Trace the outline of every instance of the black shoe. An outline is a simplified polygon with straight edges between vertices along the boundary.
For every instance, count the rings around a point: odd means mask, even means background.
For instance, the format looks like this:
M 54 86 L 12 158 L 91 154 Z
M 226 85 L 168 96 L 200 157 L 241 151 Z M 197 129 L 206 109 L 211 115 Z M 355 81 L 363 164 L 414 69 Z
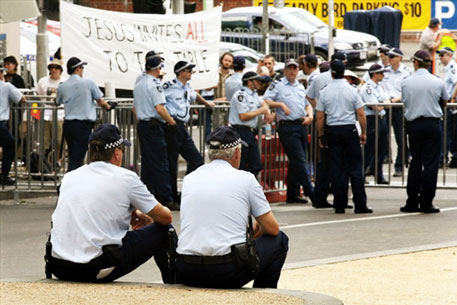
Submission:
M 380 179 L 375 182 L 378 184 L 382 184 L 386 185 L 390 183 L 386 180 L 384 179 Z
M 331 204 L 327 201 L 324 202 L 316 204 L 313 203 L 312 207 L 318 209 L 329 208 L 333 208 L 333 205 Z
M 416 206 L 410 206 L 406 204 L 406 205 L 400 208 L 401 213 L 402 212 L 409 213 L 419 212 L 419 208 Z
M 365 208 L 355 209 L 354 212 L 356 214 L 366 214 L 373 213 L 373 209 L 366 207 Z
M 173 201 L 168 201 L 170 202 L 165 202 L 163 205 L 167 207 L 171 210 L 179 211 L 180 209 L 180 205 Z
M 345 209 L 343 208 L 336 208 L 335 211 L 336 214 L 344 214 L 345 213 Z
M 352 209 L 353 207 L 354 206 L 347 204 L 349 205 L 346 205 L 345 209 Z
M 308 200 L 304 198 L 300 198 L 298 197 L 296 198 L 286 199 L 286 203 L 297 203 L 304 204 L 308 203 Z
M 3 185 L 12 186 L 10 185 L 15 185 L 15 180 L 9 177 L 3 177 L 0 181 L 1 184 Z
M 420 212 L 428 214 L 429 213 L 438 213 L 440 212 L 440 208 L 436 207 L 432 205 L 431 206 L 423 208 L 420 208 Z
M 396 170 L 393 175 L 393 177 L 402 177 L 402 171 L 398 171 Z

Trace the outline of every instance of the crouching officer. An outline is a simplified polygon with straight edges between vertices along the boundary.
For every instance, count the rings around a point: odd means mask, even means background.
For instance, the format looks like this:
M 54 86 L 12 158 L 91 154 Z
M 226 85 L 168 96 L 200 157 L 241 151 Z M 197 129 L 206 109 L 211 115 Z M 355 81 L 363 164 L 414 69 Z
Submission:
M 203 164 L 203 159 L 186 129 L 185 124 L 190 120 L 190 104 L 196 101 L 210 107 L 214 107 L 214 102 L 205 100 L 202 96 L 192 89 L 190 87 L 188 83 L 191 79 L 195 65 L 184 61 L 180 61 L 174 65 L 174 72 L 177 76 L 174 80 L 167 82 L 163 85 L 166 101 L 166 109 L 176 122 L 176 127 L 172 126 L 166 126 L 165 131 L 165 137 L 167 145 L 167 149 L 169 166 L 169 171 L 171 178 L 172 191 L 175 202 L 179 202 L 177 189 L 178 159 L 180 154 L 187 162 L 187 168 L 186 175 L 190 173 Z
M 441 210 L 432 204 L 436 191 L 440 158 L 442 130 L 440 120 L 443 115 L 442 107 L 446 106 L 449 96 L 443 81 L 429 73 L 428 69 L 432 62 L 432 57 L 426 50 L 419 50 L 412 56 L 415 72 L 410 77 L 403 81 L 401 86 L 402 100 L 405 105 L 406 132 L 409 138 L 410 148 L 412 158 L 410 164 L 408 172 L 407 191 L 408 198 L 405 205 L 399 210 L 402 212 L 410 212 L 437 213 Z
M 184 178 L 182 190 L 181 215 L 181 232 L 177 249 L 178 257 L 176 266 L 178 283 L 201 287 L 226 288 L 239 288 L 254 279 L 254 287 L 263 288 L 276 288 L 288 249 L 288 237 L 281 231 L 260 185 L 254 176 L 247 172 L 238 170 L 240 164 L 242 140 L 232 127 L 220 127 L 210 134 L 206 143 L 209 149 L 208 153 L 211 163 L 201 167 Z M 253 234 L 247 234 L 251 212 L 257 221 L 252 227 Z
M 164 60 L 159 56 L 154 56 L 146 59 L 145 69 L 145 73 L 136 84 L 133 92 L 134 98 L 134 106 L 138 121 L 137 129 L 140 142 L 141 158 L 141 179 L 151 193 L 161 202 L 172 210 L 179 210 L 179 205 L 172 200 L 174 200 L 171 187 L 166 144 L 163 127 L 166 123 L 170 126 L 176 126 L 175 120 L 170 116 L 165 107 L 165 98 L 162 85 L 159 79 L 160 73 L 163 66 L 162 61 Z
M 47 257 L 47 267 L 60 280 L 91 282 L 105 282 L 112 281 L 132 271 L 153 256 L 161 271 L 164 282 L 168 282 L 167 256 L 168 232 L 172 219 L 171 211 L 159 203 L 134 172 L 121 167 L 125 146 L 131 146 L 130 142 L 122 138 L 117 127 L 110 124 L 102 124 L 89 138 L 89 163 L 65 175 L 62 181 L 57 206 L 52 216 L 51 242 L 52 246 L 51 257 Z M 134 231 L 129 231 L 129 225 L 133 227 Z
M 271 123 L 272 119 L 268 105 L 259 98 L 255 90 L 260 86 L 259 78 L 262 77 L 253 72 L 247 72 L 242 76 L 243 85 L 242 89 L 238 91 L 234 94 L 230 104 L 229 122 L 235 129 L 241 137 L 249 146 L 242 148 L 241 162 L 240 169 L 253 173 L 255 177 L 260 171 L 262 167 L 258 145 L 256 138 L 258 125 L 258 116 L 265 115 L 268 123 Z
M 366 206 L 367 199 L 364 184 L 364 178 L 362 172 L 362 153 L 360 144 L 365 144 L 366 140 L 366 120 L 364 110 L 364 105 L 356 89 L 350 85 L 344 78 L 345 65 L 342 61 L 336 60 L 331 63 L 331 74 L 333 79 L 331 83 L 321 90 L 320 96 L 316 108 L 318 133 L 321 147 L 328 145 L 329 163 L 333 165 L 331 181 L 334 193 L 334 203 L 335 213 L 345 213 L 345 209 L 348 203 L 348 182 L 350 177 L 353 194 L 353 199 L 355 207 L 354 213 L 371 213 L 374 211 Z M 361 127 L 361 132 L 360 139 L 357 131 L 355 118 L 356 114 Z M 325 115 L 326 117 L 326 135 L 324 135 Z
M 377 174 L 375 181 L 379 184 L 388 184 L 383 175 L 382 165 L 387 154 L 388 146 L 388 131 L 386 117 L 385 118 L 386 112 L 382 106 L 370 106 L 370 104 L 385 103 L 391 103 L 388 94 L 383 88 L 380 83 L 384 79 L 384 74 L 387 70 L 378 64 L 373 64 L 368 71 L 370 79 L 364 85 L 360 91 L 362 99 L 366 106 L 365 108 L 367 124 L 367 141 L 365 145 L 365 156 L 364 173 L 369 168 L 375 169 L 375 164 L 377 164 L 377 169 L 373 171 Z M 375 155 L 376 139 L 378 142 L 378 147 L 377 160 L 375 160 Z M 377 139 L 376 137 L 376 115 L 377 117 L 378 124 Z

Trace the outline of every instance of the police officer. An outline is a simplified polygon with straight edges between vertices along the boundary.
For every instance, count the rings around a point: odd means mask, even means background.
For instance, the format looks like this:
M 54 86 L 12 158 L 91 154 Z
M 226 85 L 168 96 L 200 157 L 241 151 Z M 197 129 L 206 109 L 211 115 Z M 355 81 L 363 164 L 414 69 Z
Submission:
M 329 161 L 332 166 L 332 175 L 331 179 L 334 195 L 334 203 L 335 213 L 345 213 L 345 209 L 348 202 L 348 182 L 350 178 L 353 195 L 353 200 L 355 207 L 354 213 L 373 213 L 372 209 L 368 208 L 366 204 L 367 200 L 364 185 L 364 180 L 362 170 L 362 154 L 360 144 L 365 144 L 366 140 L 366 120 L 364 110 L 364 105 L 356 89 L 350 85 L 344 78 L 345 65 L 342 61 L 336 60 L 331 63 L 332 82 L 325 87 L 321 92 L 316 109 L 318 133 L 321 146 L 328 145 Z M 361 130 L 360 139 L 357 131 L 355 118 L 356 114 L 360 124 Z M 325 133 L 324 132 L 325 123 L 327 125 Z
M 316 55 L 312 54 L 307 54 L 303 59 L 303 70 L 304 74 L 308 76 L 308 88 L 310 87 L 315 77 L 320 74 L 318 68 L 318 59 Z
M 175 126 L 176 122 L 169 114 L 165 107 L 166 103 L 162 85 L 158 78 L 163 67 L 161 56 L 154 56 L 147 59 L 145 65 L 145 74 L 136 85 L 133 92 L 134 98 L 134 105 L 138 121 L 137 127 L 142 160 L 141 165 L 141 179 L 145 184 L 150 192 L 161 202 L 166 206 L 173 210 L 179 210 L 179 205 L 174 202 L 170 180 L 167 151 L 163 127 L 166 123 L 170 126 Z
M 326 147 L 319 147 L 319 156 L 316 168 L 315 191 L 316 202 L 312 207 L 319 208 L 329 208 L 333 206 L 327 201 L 330 188 L 330 170 L 328 164 L 328 152 Z M 307 91 L 306 96 L 307 100 L 315 107 L 320 95 L 320 91 L 332 81 L 331 72 L 329 68 L 328 70 L 316 76 L 311 83 Z M 339 52 L 335 52 L 331 58 L 332 62 L 336 60 L 340 60 L 345 64 L 347 61 L 346 54 Z M 352 207 L 348 205 L 347 208 Z
M 176 126 L 166 126 L 165 131 L 165 137 L 167 145 L 167 150 L 169 166 L 169 171 L 171 179 L 172 191 L 175 202 L 179 202 L 177 187 L 178 163 L 178 156 L 180 155 L 188 162 L 186 174 L 188 174 L 203 164 L 203 159 L 186 129 L 185 124 L 190 120 L 190 104 L 196 101 L 201 103 L 209 107 L 214 107 L 214 102 L 205 100 L 200 94 L 191 89 L 188 83 L 192 76 L 192 70 L 196 65 L 183 61 L 178 61 L 173 68 L 177 78 L 163 84 L 166 102 L 166 109 L 176 122 Z
M 84 66 L 88 64 L 75 57 L 71 57 L 67 63 L 67 71 L 70 76 L 70 78 L 59 85 L 57 92 L 56 105 L 64 104 L 64 117 L 63 132 L 69 151 L 69 159 L 68 172 L 80 167 L 83 163 L 87 148 L 88 139 L 96 120 L 96 107 L 94 101 L 95 100 L 99 106 L 108 110 L 111 109 L 110 105 L 104 101 L 102 93 L 96 85 L 94 81 L 87 79 L 83 79 Z
M 268 107 L 257 95 L 256 90 L 260 84 L 259 78 L 261 77 L 254 72 L 247 72 L 242 77 L 243 87 L 234 94 L 230 104 L 229 122 L 235 129 L 241 137 L 248 145 L 242 149 L 241 162 L 240 169 L 248 171 L 257 176 L 262 167 L 258 145 L 256 138 L 258 123 L 258 117 L 265 114 L 268 124 L 273 120 Z
M 177 282 L 193 286 L 221 288 L 239 288 L 254 279 L 253 287 L 264 288 L 276 288 L 288 249 L 288 236 L 281 231 L 260 185 L 253 175 L 244 171 L 238 170 L 241 158 L 241 138 L 232 127 L 220 127 L 211 133 L 207 140 L 208 153 L 211 163 L 203 166 L 184 178 L 182 189 L 181 228 L 177 251 Z M 238 259 L 235 249 L 246 249 L 248 217 L 255 216 L 256 221 L 253 225 L 253 236 L 255 240 L 255 253 L 258 258 L 258 267 L 256 272 L 255 264 L 248 264 Z M 247 251 L 241 254 L 245 257 Z
M 14 185 L 15 181 L 12 178 L 8 177 L 15 154 L 14 152 L 15 148 L 14 142 L 14 138 L 11 132 L 8 128 L 8 122 L 10 118 L 10 103 L 18 104 L 20 102 L 24 102 L 26 101 L 25 97 L 21 94 L 17 88 L 10 83 L 4 81 L 3 66 L 0 66 L 0 145 L 2 148 L 2 163 L 0 180 L 0 184 L 5 185 Z
M 289 162 L 288 167 L 288 176 L 287 201 L 289 203 L 297 202 L 301 203 L 305 203 L 299 196 L 299 189 L 297 186 L 303 186 L 304 192 L 311 200 L 314 204 L 314 189 L 311 183 L 306 164 L 306 156 L 308 135 L 306 126 L 312 124 L 313 120 L 313 112 L 312 107 L 307 101 L 305 97 L 305 89 L 296 79 L 298 72 L 298 62 L 294 59 L 290 59 L 285 62 L 284 76 L 280 81 L 273 82 L 263 97 L 264 101 L 268 104 L 270 108 L 275 108 L 277 117 L 279 120 L 279 138 L 288 157 Z
M 435 197 L 440 157 L 441 145 L 441 138 L 442 134 L 440 120 L 443 115 L 442 109 L 446 104 L 449 99 L 449 95 L 446 89 L 444 82 L 438 78 L 430 74 L 427 70 L 432 62 L 431 55 L 425 50 L 419 50 L 412 57 L 415 73 L 403 81 L 401 88 L 402 99 L 405 105 L 406 132 L 409 138 L 412 159 L 411 160 L 408 172 L 407 191 L 407 199 L 406 204 L 399 211 L 409 212 L 438 213 L 440 210 L 432 204 L 433 198 Z
M 445 47 L 438 51 L 441 63 L 445 66 L 445 73 L 444 80 L 447 92 L 448 92 L 449 96 L 452 96 L 457 87 L 457 65 L 454 59 L 453 60 L 454 52 L 450 47 Z M 447 111 L 447 140 L 446 157 L 450 150 L 451 155 L 451 159 L 449 163 L 449 168 L 457 168 L 457 108 L 453 108 L 449 107 Z M 450 102 L 455 103 L 456 101 L 455 96 L 453 96 Z
M 164 58 L 160 56 L 161 55 L 153 50 L 150 51 L 148 51 L 145 56 L 145 64 L 149 57 L 159 56 L 159 57 L 163 63 L 164 59 Z M 143 76 L 146 75 L 147 71 L 145 70 L 146 71 L 142 71 L 142 73 L 136 78 L 135 83 L 136 84 L 140 81 Z
M 243 71 L 246 65 L 245 62 L 245 58 L 242 56 L 235 56 L 233 60 L 233 64 L 234 74 L 233 74 L 225 80 L 225 89 L 226 97 L 227 101 L 231 101 L 233 96 L 236 92 L 242 88 L 242 81 Z
M 388 184 L 384 177 L 382 168 L 384 159 L 387 154 L 388 144 L 388 135 L 387 122 L 385 116 L 386 112 L 382 106 L 370 106 L 370 104 L 385 103 L 390 103 L 388 96 L 381 84 L 384 74 L 387 70 L 378 64 L 373 64 L 369 69 L 370 80 L 364 84 L 360 91 L 362 99 L 366 106 L 365 109 L 367 124 L 367 141 L 365 147 L 365 161 L 364 172 L 370 167 L 374 169 L 377 163 L 376 177 L 375 181 L 379 184 Z M 377 160 L 375 161 L 375 155 L 376 140 L 378 143 L 378 147 Z M 378 128 L 376 133 L 376 119 Z
M 412 71 L 401 62 L 404 53 L 399 48 L 393 48 L 387 53 L 389 58 L 390 67 L 388 67 L 389 71 L 386 72 L 383 80 L 383 84 L 392 102 L 399 102 L 401 99 L 401 83 L 411 75 Z M 403 168 L 402 159 L 403 153 L 407 165 L 408 159 L 409 152 L 407 143 L 405 140 L 405 147 L 403 147 L 403 141 L 404 137 L 403 130 L 403 109 L 400 107 L 392 107 L 392 123 L 394 131 L 396 143 L 397 143 L 397 156 L 394 164 L 395 170 L 394 177 L 401 177 Z
M 379 47 L 378 48 L 379 56 L 379 60 L 375 63 L 379 65 L 380 65 L 384 68 L 386 68 L 390 66 L 389 57 L 387 54 L 392 48 L 393 47 L 387 44 L 384 44 Z M 363 79 L 366 82 L 368 82 L 371 78 L 369 74 L 368 71 L 364 74 Z

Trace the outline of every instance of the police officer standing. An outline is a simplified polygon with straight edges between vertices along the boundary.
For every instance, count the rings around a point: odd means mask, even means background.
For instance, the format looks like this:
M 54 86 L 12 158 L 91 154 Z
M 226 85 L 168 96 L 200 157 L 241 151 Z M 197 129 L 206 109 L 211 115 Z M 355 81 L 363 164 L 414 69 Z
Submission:
M 384 177 L 382 168 L 384 159 L 387 154 L 388 148 L 388 135 L 387 122 L 385 116 L 386 112 L 382 106 L 370 106 L 370 104 L 385 103 L 390 103 L 390 101 L 387 94 L 380 83 L 383 79 L 385 70 L 380 64 L 373 64 L 369 69 L 370 80 L 364 84 L 360 91 L 362 99 L 366 106 L 365 109 L 367 124 L 367 141 L 365 145 L 365 161 L 364 172 L 370 167 L 374 170 L 377 163 L 376 176 L 375 182 L 379 184 L 388 184 Z M 375 157 L 376 140 L 378 142 L 377 161 Z M 378 125 L 377 138 L 376 135 L 376 116 Z
M 233 60 L 233 65 L 234 73 L 225 80 L 225 89 L 226 97 L 227 101 L 231 101 L 233 96 L 236 92 L 242 88 L 242 81 L 243 71 L 246 65 L 245 62 L 245 58 L 242 56 L 235 56 Z
M 8 128 L 8 122 L 10 118 L 10 102 L 16 104 L 26 101 L 25 97 L 21 94 L 17 88 L 10 83 L 4 81 L 3 66 L 0 66 L 0 145 L 2 148 L 2 163 L 0 180 L 0 184 L 5 185 L 12 185 L 16 182 L 8 177 L 14 157 L 15 153 L 14 154 L 15 149 L 14 138 L 11 132 Z
M 248 171 L 257 176 L 262 167 L 258 145 L 256 138 L 258 131 L 258 120 L 260 115 L 265 115 L 268 123 L 271 123 L 272 119 L 268 106 L 257 95 L 256 90 L 260 84 L 259 78 L 261 77 L 254 72 L 247 72 L 242 76 L 243 87 L 234 94 L 230 104 L 229 122 L 235 129 L 241 137 L 249 146 L 242 148 L 241 162 L 240 169 Z
M 444 82 L 438 78 L 430 74 L 427 70 L 432 62 L 431 55 L 425 50 L 419 50 L 412 57 L 415 73 L 405 80 L 402 84 L 402 100 L 405 105 L 406 133 L 408 134 L 412 157 L 409 168 L 407 186 L 407 194 L 408 198 L 405 205 L 399 211 L 404 212 L 438 213 L 440 209 L 432 204 L 433 198 L 435 197 L 440 157 L 442 134 L 440 120 L 443 115 L 442 109 L 446 104 L 449 99 L 449 95 L 446 89 Z
M 378 49 L 379 53 L 379 57 L 380 59 L 375 63 L 379 65 L 380 65 L 384 68 L 386 68 L 390 66 L 389 57 L 387 54 L 392 48 L 393 47 L 387 44 L 382 44 Z M 371 78 L 369 74 L 368 71 L 364 74 L 363 79 L 366 82 L 368 82 Z
M 71 171 L 79 167 L 83 164 L 87 148 L 88 139 L 96 120 L 96 107 L 94 101 L 95 100 L 99 106 L 108 110 L 111 109 L 110 105 L 104 101 L 102 93 L 96 85 L 94 81 L 87 79 L 83 79 L 84 66 L 88 64 L 75 57 L 71 57 L 67 63 L 67 71 L 70 76 L 68 80 L 60 84 L 57 90 L 56 104 L 59 105 L 63 104 L 65 114 L 63 128 L 63 132 L 69 151 L 69 160 L 68 171 Z
M 275 108 L 277 117 L 279 120 L 279 137 L 289 161 L 288 168 L 288 185 L 293 187 L 287 187 L 287 202 L 290 203 L 296 202 L 303 203 L 303 199 L 299 198 L 299 192 L 296 186 L 303 185 L 304 194 L 309 197 L 314 205 L 314 189 L 311 183 L 306 164 L 306 150 L 308 137 L 307 126 L 313 123 L 313 111 L 312 107 L 305 98 L 305 89 L 296 79 L 298 72 L 298 62 L 294 59 L 290 59 L 285 62 L 284 76 L 280 81 L 273 82 L 263 97 L 264 101 L 268 104 L 270 108 Z
M 438 51 L 441 63 L 445 66 L 445 75 L 444 80 L 447 92 L 451 97 L 451 104 L 456 102 L 455 96 L 452 97 L 454 91 L 457 90 L 457 65 L 454 59 L 453 60 L 454 52 L 450 47 L 445 47 Z M 449 150 L 451 154 L 451 160 L 449 163 L 449 168 L 457 168 L 457 108 L 448 108 L 447 113 L 447 139 L 446 158 Z
M 316 107 L 317 123 L 320 146 L 324 146 L 328 145 L 329 163 L 333 165 L 331 179 L 334 195 L 334 203 L 335 213 L 341 214 L 345 213 L 345 209 L 348 203 L 348 182 L 350 178 L 351 183 L 355 208 L 354 212 L 358 214 L 363 213 L 373 213 L 372 209 L 368 208 L 366 204 L 367 200 L 364 184 L 364 179 L 362 171 L 362 153 L 360 144 L 365 144 L 366 140 L 366 120 L 364 110 L 364 105 L 356 89 L 350 85 L 344 78 L 345 65 L 342 61 L 336 60 L 331 63 L 331 70 L 333 81 L 322 90 Z M 361 127 L 361 133 L 359 138 L 355 120 L 356 114 Z M 326 123 L 326 133 L 323 132 Z
M 309 54 L 304 57 L 302 61 L 303 69 L 304 74 L 308 76 L 308 89 L 312 84 L 314 78 L 320 74 L 318 68 L 318 59 L 316 55 L 312 54 Z
M 191 88 L 188 83 L 192 76 L 194 65 L 185 61 L 178 61 L 173 68 L 177 78 L 163 84 L 166 102 L 166 109 L 176 122 L 176 126 L 166 126 L 165 131 L 165 137 L 167 145 L 167 150 L 169 166 L 169 171 L 171 179 L 172 191 L 175 202 L 179 202 L 177 188 L 178 160 L 179 154 L 187 161 L 187 168 L 186 175 L 190 173 L 203 164 L 203 159 L 186 129 L 185 125 L 190 119 L 190 104 L 196 101 L 201 103 L 209 107 L 214 107 L 214 101 L 207 101 Z
M 166 206 L 173 210 L 179 210 L 179 205 L 174 202 L 170 180 L 167 151 L 163 127 L 166 123 L 170 126 L 176 126 L 175 120 L 170 116 L 165 107 L 166 103 L 162 85 L 158 78 L 163 67 L 161 56 L 155 56 L 147 58 L 145 65 L 145 74 L 137 83 L 133 92 L 134 98 L 134 105 L 138 121 L 137 127 L 142 160 L 141 165 L 141 179 L 151 193 L 161 202 Z

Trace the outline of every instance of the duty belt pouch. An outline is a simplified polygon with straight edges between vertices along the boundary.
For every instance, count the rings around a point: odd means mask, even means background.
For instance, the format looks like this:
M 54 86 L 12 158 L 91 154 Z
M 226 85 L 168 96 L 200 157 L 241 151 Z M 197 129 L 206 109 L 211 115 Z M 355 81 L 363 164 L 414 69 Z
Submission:
M 249 226 L 247 229 L 246 238 L 246 242 L 237 244 L 231 246 L 231 250 L 232 258 L 235 264 L 241 269 L 247 268 L 249 270 L 254 273 L 258 270 L 259 266 L 259 260 L 257 254 L 256 255 L 255 242 L 253 237 L 253 233 L 252 222 L 250 215 L 249 217 Z

